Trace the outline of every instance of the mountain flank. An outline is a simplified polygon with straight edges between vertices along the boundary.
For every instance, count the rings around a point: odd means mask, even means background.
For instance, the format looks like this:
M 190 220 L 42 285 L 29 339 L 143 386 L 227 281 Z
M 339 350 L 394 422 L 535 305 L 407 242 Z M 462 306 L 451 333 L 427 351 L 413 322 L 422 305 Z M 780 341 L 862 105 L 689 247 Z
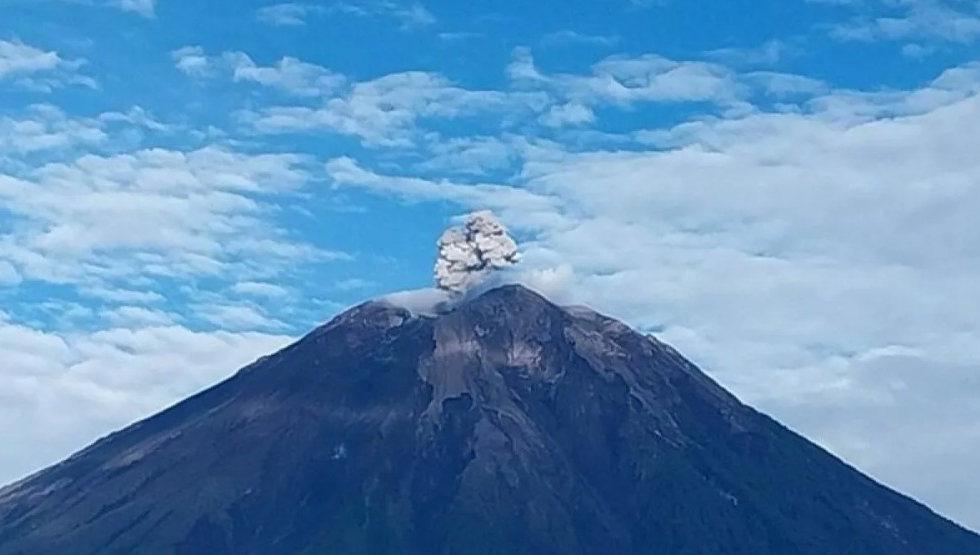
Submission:
M 354 307 L 283 350 L 243 368 L 231 378 L 152 417 L 109 436 L 59 464 L 0 491 L 0 555 L 762 555 L 980 555 L 980 538 L 910 499 L 880 485 L 788 429 L 740 402 L 671 348 L 591 310 L 562 308 L 520 285 L 498 287 L 434 316 L 418 315 L 382 299 Z

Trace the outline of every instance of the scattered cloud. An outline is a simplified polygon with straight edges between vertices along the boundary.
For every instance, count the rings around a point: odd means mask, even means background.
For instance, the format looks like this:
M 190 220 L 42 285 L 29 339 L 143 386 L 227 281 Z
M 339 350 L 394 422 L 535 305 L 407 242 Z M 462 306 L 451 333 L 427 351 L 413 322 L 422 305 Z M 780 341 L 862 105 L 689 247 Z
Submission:
M 804 76 L 768 71 L 754 71 L 741 75 L 742 82 L 750 85 L 753 89 L 765 91 L 769 96 L 778 98 L 792 96 L 813 97 L 829 91 L 828 85 L 822 81 Z
M 107 8 L 111 8 L 134 13 L 150 19 L 155 16 L 155 10 L 156 0 L 63 0 L 61 1 Z
M 344 77 L 317 65 L 305 63 L 290 57 L 282 58 L 272 66 L 266 67 L 258 66 L 250 57 L 243 53 L 225 53 L 224 58 L 232 70 L 232 76 L 235 81 L 251 81 L 265 86 L 274 87 L 290 93 L 302 96 L 321 96 L 335 90 L 344 83 Z
M 843 41 L 916 41 L 925 40 L 935 42 L 971 43 L 980 38 L 980 14 L 977 10 L 975 2 L 958 0 L 807 0 L 814 3 L 830 4 L 847 8 L 855 12 L 848 21 L 830 26 L 830 35 Z
M 112 0 L 110 3 L 121 9 L 134 12 L 146 17 L 153 17 L 155 14 L 155 6 L 156 0 Z
M 232 291 L 237 294 L 255 297 L 273 299 L 277 299 L 289 296 L 289 290 L 281 286 L 265 282 L 257 282 L 251 281 L 238 283 L 232 287 Z
M 20 73 L 29 73 L 54 70 L 66 63 L 56 52 L 42 50 L 14 41 L 0 40 L 0 78 Z
M 116 307 L 103 311 L 102 316 L 111 326 L 167 326 L 173 324 L 179 320 L 179 316 L 160 310 L 133 305 L 125 305 Z
M 541 116 L 540 121 L 545 125 L 551 127 L 562 127 L 566 125 L 577 125 L 590 123 L 595 120 L 595 114 L 591 108 L 583 104 L 576 102 L 569 102 L 565 104 L 552 106 L 549 111 Z
M 790 95 L 823 91 L 827 88 L 818 80 L 794 74 L 771 71 L 756 71 L 741 73 L 728 65 L 703 61 L 678 61 L 651 54 L 633 57 L 621 56 L 608 57 L 593 65 L 588 74 L 547 74 L 537 66 L 528 49 L 516 49 L 507 73 L 513 84 L 522 89 L 548 91 L 555 102 L 539 121 L 549 127 L 594 123 L 597 119 L 593 109 L 602 106 L 629 108 L 641 103 L 656 104 L 698 103 L 712 105 L 723 112 L 738 113 L 752 109 L 754 98 L 770 96 L 779 97 Z M 715 51 L 714 57 L 735 57 L 736 51 Z M 746 52 L 738 52 L 746 66 L 750 61 Z M 710 106 L 701 108 L 702 113 L 711 113 Z
M 368 81 L 349 82 L 342 76 L 323 67 L 286 57 L 272 67 L 258 66 L 247 54 L 232 51 L 219 56 L 207 56 L 199 47 L 185 47 L 173 53 L 178 67 L 187 74 L 253 82 L 301 96 L 324 98 L 322 105 L 276 105 L 245 109 L 238 112 L 239 121 L 261 135 L 321 131 L 356 137 L 367 147 L 410 147 L 419 144 L 420 122 L 482 118 L 499 132 L 524 126 L 535 120 L 544 127 L 557 128 L 594 124 L 598 105 L 628 108 L 637 103 L 711 103 L 724 110 L 745 109 L 747 99 L 757 93 L 779 97 L 820 89 L 819 81 L 771 71 L 740 74 L 721 64 L 699 61 L 675 61 L 653 55 L 635 57 L 611 56 L 592 66 L 590 75 L 546 74 L 537 67 L 528 49 L 518 49 L 506 72 L 513 85 L 507 90 L 472 90 L 458 85 L 438 73 L 418 71 L 391 73 Z
M 140 107 L 135 107 L 126 112 L 107 112 L 94 117 L 72 117 L 59 108 L 51 104 L 35 104 L 27 106 L 22 112 L 0 116 L 0 163 L 12 161 L 24 156 L 39 153 L 54 154 L 69 154 L 81 149 L 100 149 L 123 148 L 137 144 L 146 132 L 168 133 L 174 130 L 174 126 L 159 121 Z
M 434 136 L 422 162 L 417 166 L 420 170 L 473 175 L 485 175 L 490 172 L 510 168 L 516 161 L 513 143 L 506 137 L 502 138 L 490 136 L 458 137 L 447 138 Z
M 353 84 L 345 95 L 331 98 L 319 107 L 295 106 L 281 106 L 241 112 L 242 121 L 262 133 L 276 133 L 325 130 L 361 138 L 364 143 L 371 146 L 411 146 L 416 123 L 425 119 L 455 119 L 482 114 L 533 110 L 547 101 L 542 95 L 533 93 L 510 94 L 505 92 L 489 90 L 470 90 L 460 87 L 436 73 L 413 71 L 389 74 L 373 80 Z
M 308 17 L 328 11 L 323 6 L 299 3 L 283 3 L 268 6 L 261 8 L 256 11 L 256 17 L 258 21 L 271 25 L 278 26 L 301 26 L 306 25 Z
M 195 315 L 216 325 L 225 330 L 253 330 L 282 329 L 288 327 L 282 322 L 270 317 L 257 307 L 246 304 L 238 303 L 234 304 L 220 304 L 202 305 L 195 308 Z
M 447 180 L 434 181 L 415 177 L 397 177 L 382 175 L 364 168 L 351 158 L 341 157 L 329 161 L 326 165 L 327 173 L 335 185 L 359 187 L 394 195 L 407 200 L 449 200 L 467 206 L 480 206 L 503 211 L 509 211 L 518 206 L 526 213 L 530 212 L 545 213 L 558 207 L 555 199 L 519 188 L 502 185 L 479 183 L 459 183 Z
M 84 295 L 116 303 L 129 303 L 143 305 L 164 301 L 164 297 L 159 293 L 152 291 L 142 291 L 112 288 L 98 286 L 82 287 L 79 292 Z
M 369 15 L 386 17 L 398 21 L 404 29 L 428 26 L 436 23 L 437 19 L 426 7 L 417 2 L 406 4 L 400 2 L 385 0 L 364 2 L 356 4 L 343 2 L 336 4 L 336 9 L 351 14 L 364 16 Z
M 16 285 L 20 283 L 22 279 L 16 268 L 8 262 L 4 260 L 0 260 L 0 286 L 7 286 Z M 0 317 L 4 316 L 0 313 Z
M 640 102 L 709 102 L 728 109 L 742 105 L 746 97 L 763 88 L 766 94 L 790 94 L 805 86 L 807 91 L 818 85 L 815 81 L 776 72 L 739 75 L 723 65 L 705 62 L 679 62 L 652 55 L 633 58 L 618 56 L 608 58 L 593 66 L 591 75 L 546 74 L 535 65 L 528 49 L 519 49 L 507 72 L 514 85 L 512 90 L 471 90 L 457 85 L 437 73 L 416 71 L 389 74 L 372 80 L 349 84 L 346 94 L 328 97 L 321 106 L 274 106 L 240 111 L 239 118 L 245 124 L 262 134 L 307 132 L 321 130 L 360 138 L 365 145 L 373 147 L 406 147 L 417 144 L 419 122 L 427 120 L 444 120 L 496 115 L 498 131 L 513 126 L 527 125 L 527 116 L 535 117 L 541 125 L 555 128 L 595 123 L 594 107 L 604 105 L 627 107 Z M 269 68 L 257 68 L 244 54 L 227 54 L 221 58 L 237 69 L 231 72 L 237 80 L 249 79 L 271 86 L 283 86 L 286 65 L 282 64 L 274 71 Z M 290 90 L 307 92 L 311 95 L 342 82 L 342 78 L 318 67 L 292 60 L 291 65 L 306 71 L 296 71 Z M 196 50 L 187 54 L 193 74 L 202 72 L 202 67 L 214 68 L 216 64 Z M 320 88 L 307 85 L 314 76 L 324 76 L 325 82 Z
M 43 50 L 16 40 L 0 40 L 0 82 L 7 80 L 20 87 L 45 92 L 67 85 L 76 85 L 97 88 L 95 80 L 78 72 L 85 61 L 64 59 L 57 52 Z
M 21 154 L 38 151 L 63 148 L 80 144 L 97 144 L 105 142 L 108 138 L 100 121 L 89 119 L 72 119 L 59 109 L 51 105 L 35 105 L 28 108 L 28 113 L 21 117 L 0 116 L 0 149 L 8 154 Z
M 453 43 L 485 37 L 484 33 L 479 32 L 457 31 L 445 31 L 437 34 L 437 37 L 441 40 L 449 43 Z
M 821 90 L 821 82 L 799 76 L 775 72 L 738 73 L 720 64 L 698 61 L 675 61 L 652 55 L 636 57 L 612 56 L 592 66 L 590 75 L 546 74 L 537 67 L 527 49 L 519 49 L 506 71 L 513 85 L 507 90 L 474 90 L 459 86 L 438 73 L 417 71 L 393 73 L 366 81 L 352 83 L 325 68 L 287 57 L 272 67 L 260 67 L 244 53 L 226 53 L 219 57 L 207 57 L 199 48 L 184 48 L 174 54 L 179 68 L 192 75 L 222 75 L 236 81 L 250 81 L 290 92 L 296 96 L 323 97 L 322 105 L 276 105 L 244 109 L 236 113 L 240 122 L 260 134 L 300 133 L 318 131 L 355 137 L 370 148 L 398 147 L 407 149 L 423 143 L 424 123 L 445 120 L 481 120 L 499 133 L 526 127 L 535 120 L 543 127 L 555 129 L 595 124 L 597 106 L 629 108 L 638 103 L 710 103 L 723 110 L 743 110 L 751 107 L 747 102 L 753 95 L 788 96 Z
M 916 60 L 921 60 L 936 52 L 936 48 L 916 43 L 910 43 L 903 46 L 901 51 L 904 57 Z
M 717 49 L 706 52 L 706 57 L 734 66 L 773 66 L 784 60 L 789 56 L 795 53 L 795 48 L 787 42 L 779 39 L 772 39 L 756 47 L 740 48 L 732 47 Z
M 298 3 L 282 3 L 263 7 L 256 11 L 257 21 L 274 26 L 304 26 L 310 17 L 337 14 L 362 17 L 376 17 L 394 20 L 405 30 L 433 25 L 437 21 L 434 15 L 421 4 L 417 2 L 408 4 L 389 0 L 370 0 L 366 1 L 344 1 L 320 4 Z
M 582 33 L 572 30 L 565 29 L 546 34 L 542 39 L 542 43 L 548 45 L 575 44 L 579 44 L 610 47 L 615 45 L 620 41 L 619 37 L 608 35 L 595 35 Z
M 318 65 L 306 63 L 291 57 L 284 57 L 270 66 L 259 66 L 247 54 L 240 52 L 226 52 L 220 56 L 208 57 L 200 46 L 187 46 L 172 52 L 177 68 L 185 74 L 196 77 L 226 77 L 235 82 L 249 82 L 276 89 L 298 96 L 320 96 L 327 95 L 341 86 L 345 81 L 344 77 Z
M 205 53 L 203 48 L 199 46 L 186 46 L 172 52 L 172 56 L 175 62 L 177 69 L 186 74 L 192 76 L 201 77 L 209 75 L 211 71 L 211 62 Z
M 258 201 L 262 195 L 277 194 L 284 201 L 309 179 L 303 157 L 291 154 L 248 155 L 214 146 L 187 152 L 163 149 L 147 149 L 125 154 L 85 155 L 69 162 L 47 163 L 21 176 L 0 175 L 0 208 L 8 213 L 13 226 L 0 235 L 0 258 L 10 262 L 24 278 L 89 287 L 136 289 L 145 279 L 182 281 L 202 277 L 237 279 L 274 275 L 294 265 L 324 262 L 346 257 L 343 253 L 309 245 L 289 236 L 275 222 L 273 208 Z
M 337 282 L 332 285 L 337 291 L 355 291 L 378 286 L 379 285 L 375 282 L 361 278 L 349 278 Z
M 553 75 L 545 74 L 537 67 L 529 49 L 517 49 L 513 60 L 507 69 L 508 75 L 516 84 L 527 87 L 545 87 L 561 98 L 587 106 L 599 103 L 629 104 L 644 101 L 651 102 L 701 101 L 727 103 L 734 101 L 737 96 L 737 84 L 733 70 L 721 65 L 704 62 L 678 62 L 655 55 L 635 57 L 613 56 L 595 64 L 590 75 L 557 74 Z

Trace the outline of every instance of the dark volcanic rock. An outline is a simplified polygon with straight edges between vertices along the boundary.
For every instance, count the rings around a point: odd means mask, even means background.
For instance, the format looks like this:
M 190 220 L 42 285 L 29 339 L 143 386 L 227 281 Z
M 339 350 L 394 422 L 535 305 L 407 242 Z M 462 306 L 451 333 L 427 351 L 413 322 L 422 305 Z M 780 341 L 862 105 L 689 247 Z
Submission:
M 671 349 L 589 310 L 562 309 L 518 285 L 493 290 L 438 317 L 417 317 L 400 308 L 373 301 L 345 313 L 284 350 L 245 368 L 232 378 L 149 419 L 106 438 L 60 464 L 0 491 L 0 555 L 381 555 L 980 555 L 980 538 L 865 477 L 807 441 L 739 402 Z

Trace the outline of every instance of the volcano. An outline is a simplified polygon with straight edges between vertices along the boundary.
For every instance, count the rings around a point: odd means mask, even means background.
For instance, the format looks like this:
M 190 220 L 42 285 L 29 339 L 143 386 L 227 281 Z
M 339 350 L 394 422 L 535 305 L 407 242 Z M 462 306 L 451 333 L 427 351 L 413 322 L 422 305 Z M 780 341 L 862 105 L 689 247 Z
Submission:
M 980 538 L 914 501 L 880 485 L 783 426 L 740 402 L 670 347 L 589 309 L 560 307 L 520 285 L 493 289 L 440 314 L 420 315 L 386 301 L 371 301 L 348 310 L 282 351 L 254 362 L 227 380 L 148 419 L 109 436 L 55 466 L 0 491 L 0 555 L 890 555 L 980 555 Z

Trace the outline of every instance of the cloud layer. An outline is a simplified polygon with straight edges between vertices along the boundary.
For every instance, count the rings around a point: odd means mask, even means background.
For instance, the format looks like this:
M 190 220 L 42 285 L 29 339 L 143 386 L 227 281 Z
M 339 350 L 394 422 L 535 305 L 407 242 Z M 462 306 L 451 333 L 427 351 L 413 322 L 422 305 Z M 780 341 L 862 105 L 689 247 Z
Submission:
M 11 425 L 0 426 L 0 444 L 19 447 L 0 450 L 0 464 L 5 482 L 38 470 L 40 464 L 54 462 L 125 423 L 147 416 L 228 376 L 231 369 L 240 367 L 289 342 L 289 337 L 256 333 L 198 332 L 160 322 L 146 321 L 134 327 L 107 328 L 96 333 L 51 333 L 0 320 L 0 348 L 5 354 L 4 370 L 0 374 L 0 420 Z

